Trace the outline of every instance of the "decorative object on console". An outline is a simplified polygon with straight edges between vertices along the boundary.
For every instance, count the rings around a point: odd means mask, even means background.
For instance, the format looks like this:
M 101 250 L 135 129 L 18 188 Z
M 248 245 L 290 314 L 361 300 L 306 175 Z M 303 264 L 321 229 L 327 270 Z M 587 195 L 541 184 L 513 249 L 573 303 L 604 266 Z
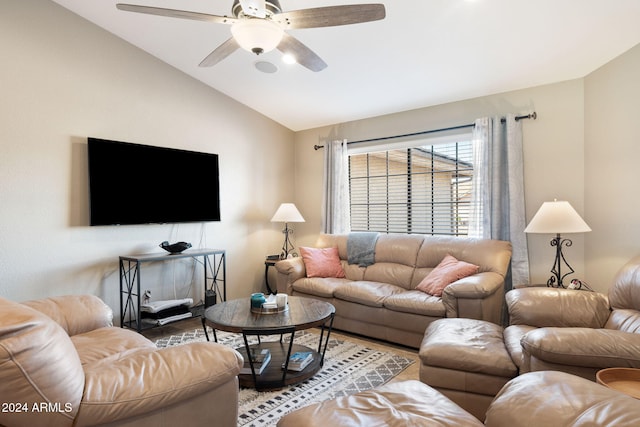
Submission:
M 189 243 L 185 242 L 178 242 L 171 244 L 170 245 L 168 241 L 163 241 L 159 246 L 165 250 L 171 253 L 171 254 L 180 253 L 187 249 L 192 247 L 193 246 Z
M 290 254 L 298 256 L 292 252 L 294 247 L 290 240 L 290 235 L 294 232 L 290 227 L 289 229 L 288 223 L 293 222 L 306 222 L 299 211 L 293 203 L 282 203 L 272 218 L 270 222 L 284 222 L 286 227 L 282 230 L 285 235 L 283 246 L 280 255 L 280 259 L 286 259 Z
M 266 301 L 265 295 L 262 293 L 253 293 L 250 300 L 251 302 L 251 307 L 254 308 L 262 308 L 262 306 Z
M 556 247 L 555 261 L 551 270 L 552 275 L 547 282 L 547 286 L 564 288 L 563 279 L 568 275 L 574 273 L 573 269 L 566 260 L 562 251 L 563 246 L 572 246 L 571 239 L 561 238 L 561 234 L 590 232 L 592 230 L 570 204 L 568 201 L 559 201 L 555 200 L 552 202 L 544 202 L 525 229 L 525 233 L 556 234 L 556 237 L 551 240 L 550 245 Z M 566 273 L 562 274 L 562 263 L 569 269 Z

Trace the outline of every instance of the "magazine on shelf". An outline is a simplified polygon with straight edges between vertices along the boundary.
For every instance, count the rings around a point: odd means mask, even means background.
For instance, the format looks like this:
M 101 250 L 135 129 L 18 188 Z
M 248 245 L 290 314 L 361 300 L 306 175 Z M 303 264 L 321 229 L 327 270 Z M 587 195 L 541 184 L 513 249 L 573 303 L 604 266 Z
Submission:
M 256 375 L 260 375 L 268 365 L 271 359 L 271 354 L 268 349 L 264 349 L 258 352 L 252 349 L 251 352 L 254 365 L 254 370 Z M 241 351 L 245 361 L 243 366 L 240 372 L 241 375 L 248 374 L 252 374 L 250 362 L 248 357 L 246 357 L 246 351 Z
M 287 367 L 288 370 L 297 371 L 301 371 L 307 366 L 314 360 L 313 356 L 313 352 L 297 352 L 292 354 L 289 359 L 289 363 Z M 282 368 L 285 369 L 285 365 L 283 362 Z

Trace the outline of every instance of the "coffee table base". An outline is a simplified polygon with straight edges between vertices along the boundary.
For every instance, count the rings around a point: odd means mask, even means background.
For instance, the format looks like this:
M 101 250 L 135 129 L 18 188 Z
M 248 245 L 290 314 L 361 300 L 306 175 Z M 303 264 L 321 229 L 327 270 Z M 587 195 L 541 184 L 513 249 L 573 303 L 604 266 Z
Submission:
M 314 358 L 312 362 L 301 371 L 296 371 L 288 370 L 283 380 L 284 371 L 282 366 L 286 359 L 289 348 L 289 343 L 273 342 L 261 342 L 263 343 L 251 345 L 250 348 L 258 353 L 264 349 L 268 349 L 271 353 L 271 360 L 262 373 L 254 380 L 253 374 L 242 374 L 238 376 L 240 386 L 250 388 L 257 388 L 261 390 L 271 390 L 283 388 L 283 387 L 301 382 L 315 375 L 322 368 L 322 356 L 316 351 L 306 346 L 294 343 L 291 350 L 291 354 L 298 352 L 312 352 Z
M 252 349 L 270 349 L 272 359 L 261 375 L 255 375 L 255 371 L 250 374 L 239 374 L 239 383 L 246 387 L 254 387 L 259 390 L 277 389 L 306 380 L 321 369 L 331 333 L 336 308 L 328 302 L 303 297 L 292 296 L 288 298 L 289 311 L 275 314 L 261 314 L 251 313 L 250 300 L 242 299 L 227 301 L 212 306 L 205 310 L 202 323 L 208 341 L 207 326 L 212 326 L 214 338 L 217 342 L 216 329 L 243 335 L 245 354 L 250 354 Z M 288 357 L 297 351 L 311 351 L 314 355 L 314 360 L 301 372 L 281 369 L 284 361 L 288 362 Z M 317 351 L 294 342 L 296 331 L 320 327 L 320 334 Z M 260 336 L 280 336 L 280 342 L 261 342 Z M 258 337 L 258 344 L 249 345 L 248 337 Z M 284 336 L 289 336 L 289 342 L 282 343 Z

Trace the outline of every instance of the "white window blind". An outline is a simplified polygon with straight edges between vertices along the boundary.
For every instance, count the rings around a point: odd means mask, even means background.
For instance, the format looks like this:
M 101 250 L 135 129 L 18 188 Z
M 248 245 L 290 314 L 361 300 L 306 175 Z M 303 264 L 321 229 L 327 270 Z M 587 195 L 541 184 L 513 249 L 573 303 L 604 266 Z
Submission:
M 351 231 L 375 231 L 389 233 L 412 233 L 442 235 L 467 235 L 473 174 L 472 159 L 472 145 L 470 137 L 463 141 L 441 143 L 431 145 L 416 141 L 414 146 L 410 147 L 380 149 L 373 147 L 367 152 L 354 152 L 349 155 L 349 182 Z

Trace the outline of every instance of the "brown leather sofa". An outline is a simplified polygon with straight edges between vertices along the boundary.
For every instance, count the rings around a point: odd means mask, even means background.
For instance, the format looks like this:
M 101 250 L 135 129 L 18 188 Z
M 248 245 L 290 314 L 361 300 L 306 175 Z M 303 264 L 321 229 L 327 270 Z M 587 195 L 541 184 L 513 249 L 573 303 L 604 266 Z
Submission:
M 640 425 L 640 403 L 634 398 L 579 377 L 560 372 L 548 371 L 525 374 L 509 381 L 496 396 L 483 417 L 484 424 L 433 388 L 417 381 L 407 381 L 387 384 L 378 388 L 310 405 L 289 414 L 279 420 L 277 427 L 354 427 L 358 426 L 377 427 L 435 426 L 448 427 L 528 427 L 532 426 L 577 427 L 609 426 L 624 427 L 634 427 Z
M 596 292 L 542 287 L 528 287 L 509 291 L 505 296 L 511 324 L 506 328 L 487 322 L 468 319 L 445 319 L 431 323 L 427 329 L 419 352 L 421 381 L 435 388 L 474 415 L 481 416 L 502 386 L 515 376 L 529 372 L 550 370 L 566 372 L 594 381 L 598 370 L 611 367 L 623 367 L 640 368 L 640 256 L 625 265 L 617 274 L 609 291 L 609 297 Z
M 63 296 L 21 303 L 0 298 L 0 400 L 3 405 L 0 415 L 0 426 L 81 426 L 98 425 L 123 426 L 198 425 L 237 426 L 238 386 L 237 375 L 243 363 L 242 357 L 235 350 L 213 343 L 201 342 L 160 349 L 143 336 L 133 331 L 112 326 L 112 310 L 98 298 L 93 296 Z
M 504 280 L 511 258 L 511 244 L 505 241 L 422 235 L 380 234 L 376 242 L 374 264 L 364 267 L 348 263 L 347 243 L 348 235 L 321 234 L 315 246 L 319 248 L 337 247 L 346 278 L 307 278 L 303 258 L 286 259 L 275 264 L 278 274 L 278 292 L 319 299 L 332 303 L 336 309 L 334 328 L 417 348 L 421 342 L 427 325 L 437 319 L 448 317 L 466 317 L 500 323 L 504 297 Z M 445 288 L 442 297 L 435 297 L 414 288 L 438 265 L 447 254 L 481 267 L 478 273 L 456 281 Z

